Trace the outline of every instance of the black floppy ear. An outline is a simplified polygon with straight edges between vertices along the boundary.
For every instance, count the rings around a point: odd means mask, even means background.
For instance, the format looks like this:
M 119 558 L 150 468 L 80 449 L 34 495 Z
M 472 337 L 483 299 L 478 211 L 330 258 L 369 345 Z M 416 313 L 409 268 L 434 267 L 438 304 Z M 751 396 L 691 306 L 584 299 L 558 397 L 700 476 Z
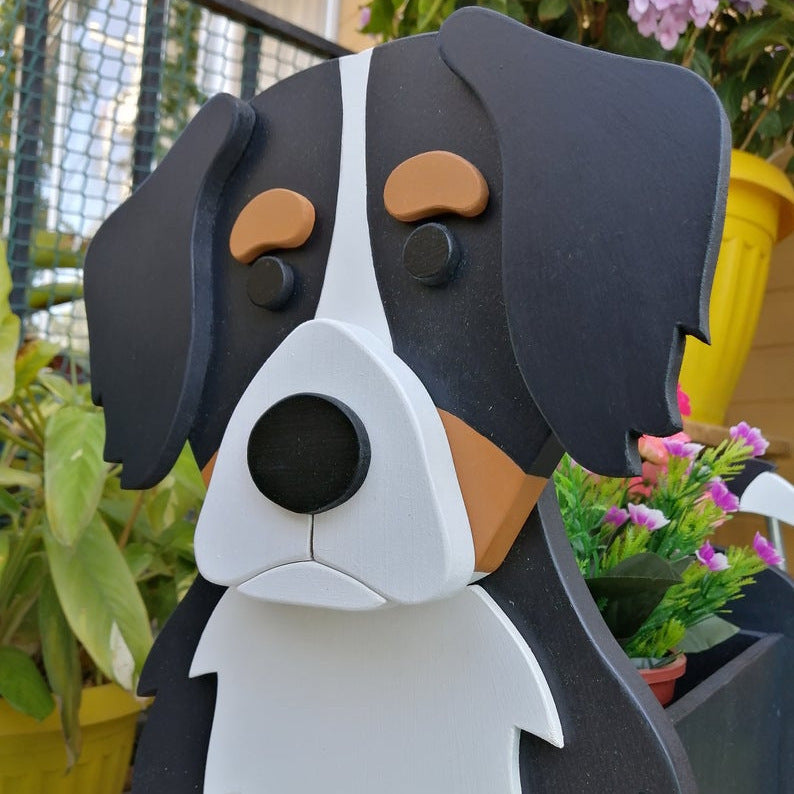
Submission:
M 85 269 L 85 294 L 90 341 L 93 399 L 105 408 L 107 435 L 105 458 L 123 464 L 122 485 L 129 488 L 151 487 L 169 471 L 185 442 L 196 413 L 210 353 L 212 321 L 211 272 L 214 220 L 224 182 L 242 155 L 253 129 L 255 114 L 250 106 L 228 95 L 220 95 L 205 104 L 151 176 L 99 229 L 88 251 Z
M 442 59 L 479 96 L 495 127 L 503 161 L 503 286 L 514 353 L 531 395 L 564 447 L 582 464 L 601 473 L 619 475 L 638 468 L 637 434 L 669 435 L 680 421 L 676 401 L 676 383 L 683 353 L 684 332 L 706 339 L 708 300 L 722 226 L 729 162 L 730 132 L 717 97 L 703 80 L 681 67 L 611 55 L 551 38 L 498 14 L 468 7 L 451 16 L 438 33 Z

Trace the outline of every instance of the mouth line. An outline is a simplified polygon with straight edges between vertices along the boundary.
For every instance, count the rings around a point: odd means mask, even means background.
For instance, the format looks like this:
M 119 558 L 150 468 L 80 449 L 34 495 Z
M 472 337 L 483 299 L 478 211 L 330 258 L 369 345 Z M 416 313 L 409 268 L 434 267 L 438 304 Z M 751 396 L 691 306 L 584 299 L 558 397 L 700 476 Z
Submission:
M 282 569 L 284 569 L 304 563 L 312 563 L 328 570 L 333 571 L 347 577 L 376 595 L 388 602 L 394 602 L 391 598 L 371 585 L 344 571 L 326 563 L 315 559 L 313 555 L 313 545 L 310 549 L 312 557 L 306 560 L 297 560 L 276 565 L 257 572 L 236 585 L 235 588 L 239 589 L 263 574 Z M 312 517 L 312 537 L 313 533 L 314 516 Z

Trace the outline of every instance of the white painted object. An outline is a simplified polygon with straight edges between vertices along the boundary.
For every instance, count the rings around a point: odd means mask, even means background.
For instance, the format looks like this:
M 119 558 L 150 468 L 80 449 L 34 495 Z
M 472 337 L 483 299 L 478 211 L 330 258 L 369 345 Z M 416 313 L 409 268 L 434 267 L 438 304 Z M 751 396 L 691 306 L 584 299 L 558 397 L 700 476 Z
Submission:
M 207 673 L 218 674 L 217 699 L 205 775 L 204 794 L 305 794 L 309 792 L 352 794 L 521 794 L 518 755 L 520 730 L 528 731 L 561 748 L 562 728 L 546 680 L 528 645 L 495 603 L 479 586 L 470 586 L 450 599 L 384 611 L 346 612 L 281 605 L 249 599 L 232 588 L 222 597 L 205 629 L 192 664 L 191 677 Z
M 346 609 L 372 609 L 385 605 L 385 599 L 353 578 L 331 568 L 313 561 L 303 561 L 279 566 L 271 569 L 239 585 L 238 590 L 244 595 L 263 600 L 289 604 L 312 603 L 323 603 L 327 608 Z
M 414 603 L 446 597 L 465 588 L 474 572 L 474 548 L 468 519 L 443 425 L 432 400 L 414 373 L 380 340 L 362 328 L 330 320 L 312 320 L 295 329 L 264 364 L 246 390 L 233 413 L 222 442 L 196 532 L 195 549 L 199 569 L 205 578 L 222 585 L 239 585 L 284 563 L 313 560 L 353 578 L 382 598 L 370 608 L 389 602 Z M 284 398 L 304 391 L 335 398 L 354 410 L 365 426 L 371 449 L 370 466 L 362 486 L 347 502 L 313 517 L 292 513 L 270 502 L 254 485 L 245 458 L 250 431 L 265 410 Z M 255 597 L 340 609 L 362 609 L 361 599 L 354 595 L 346 605 L 339 587 L 330 592 L 305 578 L 307 569 L 298 566 L 279 573 L 283 591 L 249 585 L 244 591 Z M 286 581 L 292 571 L 307 585 Z
M 750 512 L 782 521 L 788 524 L 794 525 L 794 486 L 778 474 L 771 472 L 762 472 L 745 489 L 740 500 L 740 510 L 744 512 Z
M 334 227 L 321 295 L 315 317 L 335 319 L 365 328 L 391 348 L 391 337 L 377 284 L 372 257 L 367 209 L 366 154 L 366 99 L 371 50 L 339 59 L 343 110 L 339 180 Z

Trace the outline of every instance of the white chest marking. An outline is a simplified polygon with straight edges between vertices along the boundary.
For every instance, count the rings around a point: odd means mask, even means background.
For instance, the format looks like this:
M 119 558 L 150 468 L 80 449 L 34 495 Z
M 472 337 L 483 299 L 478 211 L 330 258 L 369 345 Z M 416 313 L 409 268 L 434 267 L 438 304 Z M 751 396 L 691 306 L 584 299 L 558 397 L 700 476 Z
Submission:
M 522 637 L 488 595 L 476 585 L 447 600 L 374 612 L 343 612 L 254 601 L 231 588 L 223 597 L 206 626 L 192 663 L 191 676 L 218 672 L 217 701 L 207 761 L 204 794 L 307 794 L 318 791 L 337 794 L 521 794 L 518 761 L 519 728 L 531 732 L 560 747 L 563 735 L 554 703 L 541 669 Z

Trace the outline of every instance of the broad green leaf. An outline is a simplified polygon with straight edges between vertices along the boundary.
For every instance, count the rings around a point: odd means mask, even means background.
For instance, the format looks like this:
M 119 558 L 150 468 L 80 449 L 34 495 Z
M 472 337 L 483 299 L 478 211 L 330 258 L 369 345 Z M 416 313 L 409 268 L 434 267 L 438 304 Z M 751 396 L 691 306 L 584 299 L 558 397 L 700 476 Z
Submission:
M 723 105 L 730 122 L 732 122 L 741 114 L 742 102 L 745 92 L 745 85 L 739 75 L 731 75 L 715 89 Z
M 123 555 L 133 577 L 137 580 L 147 569 L 153 559 L 153 553 L 144 544 L 136 543 L 129 543 L 123 550 Z
M 61 374 L 54 372 L 40 372 L 38 377 L 41 384 L 55 397 L 63 403 L 69 403 L 74 402 L 75 394 L 73 387 L 70 381 Z
M 52 580 L 48 577 L 43 586 L 38 603 L 38 621 L 41 639 L 44 666 L 51 689 L 58 699 L 62 727 L 67 749 L 68 768 L 72 767 L 80 753 L 81 743 L 81 733 L 78 716 L 82 690 L 82 675 L 77 642 L 65 618 L 57 597 Z
M 668 561 L 653 553 L 644 552 L 625 559 L 605 574 L 587 580 L 587 584 L 594 598 L 607 600 L 602 612 L 603 618 L 618 641 L 628 639 L 636 632 L 662 599 L 670 587 L 681 582 L 681 578 Z
M 784 134 L 784 127 L 780 115 L 775 111 L 770 111 L 762 120 L 757 131 L 763 136 L 768 137 L 776 137 Z
M 539 20 L 546 21 L 557 19 L 563 15 L 569 7 L 569 0 L 541 0 L 538 10 Z
M 0 321 L 0 402 L 6 401 L 13 395 L 15 388 L 15 364 L 20 335 L 20 319 L 9 311 Z
M 4 466 L 0 466 L 0 488 L 7 488 L 19 486 L 34 489 L 40 488 L 41 483 L 41 477 L 34 472 L 30 472 L 20 469 Z
M 20 349 L 16 358 L 15 367 L 15 374 L 16 380 L 15 393 L 18 393 L 33 382 L 41 369 L 49 364 L 60 349 L 59 345 L 40 339 L 35 339 L 23 345 Z
M 76 636 L 105 675 L 128 685 L 126 665 L 130 655 L 134 663 L 133 686 L 148 653 L 152 640 L 146 609 L 132 575 L 109 529 L 95 516 L 72 549 L 63 546 L 47 531 L 44 535 L 53 581 L 66 618 Z
M 96 512 L 105 482 L 107 467 L 103 459 L 105 433 L 102 413 L 76 406 L 66 405 L 52 415 L 47 424 L 45 435 L 44 474 L 45 506 L 51 530 L 59 542 L 68 546 L 73 545 Z
M 712 65 L 710 57 L 704 50 L 696 49 L 693 54 L 691 68 L 694 72 L 707 81 L 710 82 L 712 78 Z
M 769 45 L 787 45 L 787 35 L 789 24 L 785 20 L 774 17 L 761 17 L 738 26 L 733 34 L 729 38 L 727 49 L 727 55 L 728 59 L 742 58 L 754 53 L 759 52 Z
M 45 681 L 32 659 L 20 649 L 4 645 L 0 650 L 0 695 L 5 698 L 12 707 L 40 721 L 51 713 L 55 704 Z
M 683 639 L 678 645 L 678 650 L 687 653 L 695 653 L 704 651 L 728 639 L 739 631 L 738 627 L 716 615 L 711 615 L 688 628 Z

